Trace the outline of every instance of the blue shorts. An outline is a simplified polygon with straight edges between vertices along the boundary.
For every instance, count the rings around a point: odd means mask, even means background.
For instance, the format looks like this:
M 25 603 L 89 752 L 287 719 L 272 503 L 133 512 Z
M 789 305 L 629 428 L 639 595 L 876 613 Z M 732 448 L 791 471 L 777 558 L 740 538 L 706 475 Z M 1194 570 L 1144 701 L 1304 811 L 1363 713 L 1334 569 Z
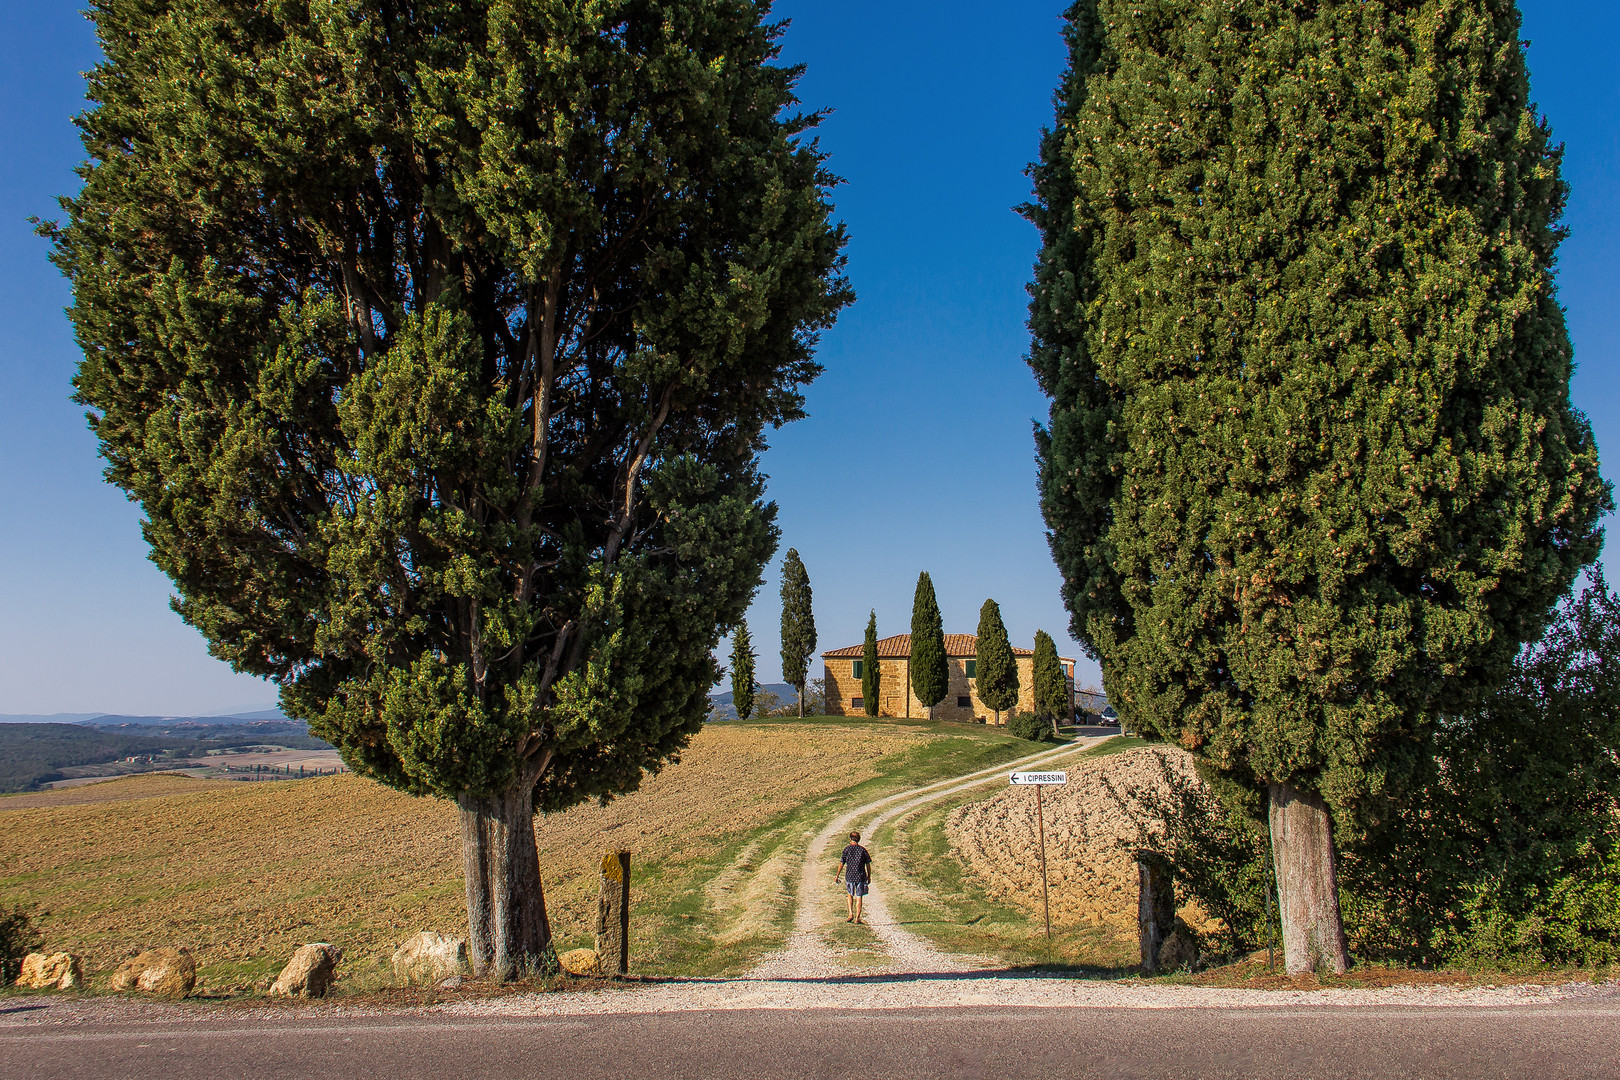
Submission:
M 868 894 L 868 883 L 864 882 L 855 882 L 845 881 L 846 893 L 851 896 L 862 897 Z

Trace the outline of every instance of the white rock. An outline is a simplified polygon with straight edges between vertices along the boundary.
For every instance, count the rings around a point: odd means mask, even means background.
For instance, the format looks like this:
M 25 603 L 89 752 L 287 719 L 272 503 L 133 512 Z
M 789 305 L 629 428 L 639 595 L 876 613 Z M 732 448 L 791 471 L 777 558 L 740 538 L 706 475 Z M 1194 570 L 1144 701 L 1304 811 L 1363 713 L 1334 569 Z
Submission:
M 337 962 L 341 959 L 342 950 L 329 943 L 310 943 L 297 949 L 269 990 L 271 996 L 323 997 L 331 984 Z
M 466 940 L 449 938 L 431 931 L 423 931 L 412 936 L 393 952 L 392 963 L 396 978 L 409 983 L 437 983 L 445 979 L 462 973 L 467 961 Z

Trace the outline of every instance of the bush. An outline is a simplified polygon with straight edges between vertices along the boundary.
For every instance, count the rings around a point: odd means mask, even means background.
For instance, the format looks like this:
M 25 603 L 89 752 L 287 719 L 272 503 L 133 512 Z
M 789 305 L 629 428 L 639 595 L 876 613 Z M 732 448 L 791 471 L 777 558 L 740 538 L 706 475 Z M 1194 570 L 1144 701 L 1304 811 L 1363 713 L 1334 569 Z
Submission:
M 15 980 L 20 973 L 23 958 L 30 952 L 38 950 L 43 944 L 42 938 L 34 924 L 35 913 L 33 909 L 19 904 L 8 909 L 0 908 L 0 983 L 8 983 Z
M 1620 672 L 1612 658 L 1620 653 L 1620 596 L 1609 593 L 1600 571 L 1592 571 L 1590 587 L 1562 606 L 1540 641 L 1522 651 L 1508 680 L 1471 711 L 1442 723 L 1424 765 L 1429 782 L 1345 853 L 1340 880 L 1348 901 L 1347 932 L 1362 955 L 1415 963 L 1598 964 L 1620 961 Z
M 1038 717 L 1033 712 L 1018 712 L 1009 718 L 1008 731 L 1013 736 L 1036 742 L 1045 742 L 1054 741 L 1050 723 Z

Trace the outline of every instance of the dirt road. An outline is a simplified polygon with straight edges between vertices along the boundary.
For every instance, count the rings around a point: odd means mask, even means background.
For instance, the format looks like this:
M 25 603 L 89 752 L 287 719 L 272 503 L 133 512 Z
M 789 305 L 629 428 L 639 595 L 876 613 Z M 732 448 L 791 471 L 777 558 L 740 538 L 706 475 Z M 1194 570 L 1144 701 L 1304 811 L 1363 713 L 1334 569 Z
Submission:
M 854 974 L 945 973 L 974 971 L 985 965 L 975 958 L 950 956 L 896 924 L 885 901 L 884 888 L 891 872 L 881 857 L 875 858 L 873 891 L 866 899 L 864 919 L 881 946 L 882 958 L 853 972 L 828 939 L 828 930 L 840 923 L 845 908 L 842 886 L 832 881 L 835 845 L 841 848 L 849 831 L 857 828 L 868 838 L 882 823 L 926 804 L 983 784 L 1004 783 L 1009 772 L 1059 762 L 1103 741 L 1103 737 L 1085 739 L 961 777 L 926 785 L 864 804 L 835 817 L 810 841 L 801 873 L 794 928 L 783 951 L 763 961 L 750 976 L 762 980 L 822 978 Z

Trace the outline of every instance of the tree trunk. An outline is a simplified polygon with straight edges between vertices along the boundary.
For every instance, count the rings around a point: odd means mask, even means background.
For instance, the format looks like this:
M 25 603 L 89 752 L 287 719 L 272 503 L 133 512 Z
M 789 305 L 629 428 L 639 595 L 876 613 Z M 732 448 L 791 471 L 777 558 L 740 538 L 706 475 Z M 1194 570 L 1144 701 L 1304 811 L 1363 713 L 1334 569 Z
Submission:
M 532 794 L 537 775 L 493 796 L 458 796 L 469 929 L 468 958 L 475 974 L 490 974 L 500 980 L 550 973 L 555 961 L 539 870 L 533 823 Z
M 798 695 L 798 714 L 801 719 L 805 717 L 804 704 L 804 686 L 802 683 L 797 687 Z
M 1349 965 L 1338 899 L 1331 817 L 1325 803 L 1319 794 L 1300 791 L 1285 783 L 1273 782 L 1269 784 L 1269 817 L 1287 973 L 1297 975 L 1312 971 L 1344 973 Z

